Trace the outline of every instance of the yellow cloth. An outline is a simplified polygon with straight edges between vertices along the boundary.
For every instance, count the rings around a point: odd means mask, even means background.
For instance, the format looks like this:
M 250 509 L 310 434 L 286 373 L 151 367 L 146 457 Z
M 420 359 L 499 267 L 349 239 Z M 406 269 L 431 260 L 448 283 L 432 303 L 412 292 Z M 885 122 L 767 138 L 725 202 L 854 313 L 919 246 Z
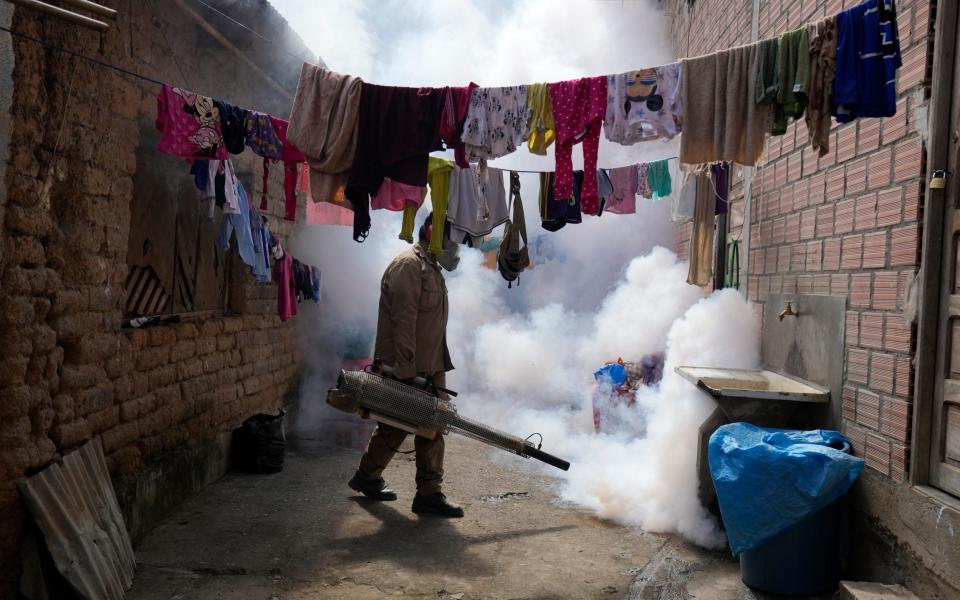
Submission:
M 412 205 L 408 203 L 404 205 L 403 214 L 402 227 L 399 236 L 400 239 L 412 244 L 413 242 L 413 232 L 415 225 L 415 215 L 419 208 L 419 205 Z
M 528 86 L 527 97 L 528 106 L 531 110 L 531 115 L 529 123 L 529 131 L 528 148 L 531 153 L 546 156 L 548 147 L 554 142 L 556 135 L 554 114 L 549 89 L 546 83 L 536 83 Z
M 454 164 L 448 160 L 430 156 L 428 162 L 428 174 L 427 179 L 431 192 L 431 200 L 433 208 L 433 233 L 428 248 L 429 252 L 439 255 L 443 253 L 443 232 L 447 215 L 450 175 Z

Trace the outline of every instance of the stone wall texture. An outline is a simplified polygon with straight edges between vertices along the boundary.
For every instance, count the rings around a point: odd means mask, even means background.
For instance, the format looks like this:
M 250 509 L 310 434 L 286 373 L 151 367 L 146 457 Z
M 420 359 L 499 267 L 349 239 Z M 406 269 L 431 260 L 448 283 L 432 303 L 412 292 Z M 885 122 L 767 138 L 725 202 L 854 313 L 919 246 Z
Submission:
M 144 133 L 153 127 L 158 86 L 16 37 L 12 41 L 15 63 L 0 241 L 0 579 L 0 597 L 12 597 L 18 572 L 18 542 L 27 519 L 15 482 L 94 437 L 101 436 L 114 481 L 128 514 L 135 514 L 145 488 L 137 479 L 171 457 L 211 444 L 252 413 L 280 408 L 299 368 L 299 357 L 292 325 L 278 321 L 274 284 L 256 284 L 240 261 L 233 261 L 229 307 L 221 314 L 143 330 L 121 330 L 136 152 Z M 291 103 L 237 56 L 204 31 L 179 2 L 109 2 L 121 15 L 103 35 L 18 7 L 11 29 L 152 77 L 239 104 L 285 116 Z M 251 0 L 214 3 L 242 22 L 258 24 L 261 34 L 279 40 L 273 45 L 203 12 L 230 42 L 293 95 L 301 60 L 311 56 L 267 3 Z M 284 241 L 294 225 L 281 220 L 282 201 L 275 195 L 271 203 L 273 232 Z M 239 169 L 259 173 L 259 161 L 248 151 L 236 159 Z M 280 169 L 274 169 L 272 191 L 281 191 Z M 169 178 L 189 178 L 187 163 Z M 151 523 L 129 523 L 135 533 Z M 162 488 L 164 473 L 152 488 Z

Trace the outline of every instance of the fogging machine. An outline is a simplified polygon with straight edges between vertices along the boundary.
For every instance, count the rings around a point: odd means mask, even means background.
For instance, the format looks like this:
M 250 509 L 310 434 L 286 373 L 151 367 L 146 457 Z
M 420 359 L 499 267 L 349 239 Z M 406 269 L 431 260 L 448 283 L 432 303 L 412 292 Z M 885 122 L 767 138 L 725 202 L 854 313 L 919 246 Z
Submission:
M 565 471 L 569 469 L 570 463 L 540 450 L 541 446 L 459 415 L 453 403 L 440 397 L 440 393 L 456 397 L 456 392 L 435 386 L 431 379 L 419 377 L 403 381 L 395 377 L 391 368 L 376 362 L 363 371 L 340 371 L 337 386 L 328 390 L 327 403 L 340 410 L 374 420 L 429 439 L 439 434 L 457 433 L 527 458 L 533 458 Z

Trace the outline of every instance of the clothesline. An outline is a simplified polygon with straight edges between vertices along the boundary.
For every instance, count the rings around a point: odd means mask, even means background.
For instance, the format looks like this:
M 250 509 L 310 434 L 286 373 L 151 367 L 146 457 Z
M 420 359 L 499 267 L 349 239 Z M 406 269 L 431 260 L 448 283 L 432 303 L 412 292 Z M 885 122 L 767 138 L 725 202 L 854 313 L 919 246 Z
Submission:
M 523 174 L 539 174 L 553 172 L 553 171 L 513 169 L 511 168 L 502 168 L 503 171 L 520 173 Z M 666 157 L 659 159 L 640 161 L 630 164 L 640 164 L 656 162 L 660 160 L 664 160 L 668 161 L 673 160 L 678 160 L 679 156 L 673 156 L 671 157 Z M 630 166 L 629 164 L 624 166 Z M 601 167 L 608 170 L 607 168 Z

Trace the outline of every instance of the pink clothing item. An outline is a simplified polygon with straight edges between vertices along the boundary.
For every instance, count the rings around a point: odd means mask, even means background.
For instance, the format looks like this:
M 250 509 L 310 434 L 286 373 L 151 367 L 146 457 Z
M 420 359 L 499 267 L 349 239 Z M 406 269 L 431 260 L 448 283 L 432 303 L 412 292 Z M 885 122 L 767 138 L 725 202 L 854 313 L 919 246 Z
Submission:
M 614 191 L 605 204 L 604 211 L 617 214 L 634 214 L 636 210 L 636 197 L 638 186 L 638 168 L 636 165 L 607 170 Z
M 226 160 L 229 154 L 223 143 L 219 111 L 212 98 L 200 95 L 164 84 L 157 98 L 157 114 L 154 126 L 163 134 L 157 149 L 162 152 L 190 159 L 213 159 Z
M 377 194 L 371 197 L 371 209 L 385 209 L 393 211 L 402 211 L 406 205 L 416 206 L 420 206 L 425 196 L 425 187 L 421 187 L 405 184 L 389 179 L 385 179 L 378 190 Z
M 651 199 L 653 196 L 653 191 L 649 182 L 649 163 L 640 163 L 638 170 L 638 178 L 637 191 L 644 199 Z
M 555 198 L 568 198 L 573 194 L 574 182 L 573 178 L 572 149 L 578 143 L 583 142 L 584 171 L 591 174 L 597 170 L 597 159 L 602 122 L 606 112 L 607 94 L 607 78 L 602 76 L 549 84 L 557 135 L 556 140 L 556 152 Z M 585 177 L 580 198 L 582 211 L 588 214 L 599 214 L 599 198 L 596 177 Z
M 275 133 L 282 145 L 282 151 L 281 158 L 284 162 L 284 187 L 285 209 L 285 219 L 292 221 L 296 221 L 296 197 L 294 192 L 297 183 L 298 169 L 297 164 L 306 160 L 304 155 L 288 140 L 286 134 L 289 124 L 287 120 L 271 115 L 270 119 Z
M 294 161 L 284 161 L 284 187 L 285 209 L 285 219 L 291 221 L 296 221 L 297 200 L 295 192 L 297 184 L 299 163 Z
M 297 190 L 306 193 L 306 224 L 311 225 L 339 225 L 353 227 L 353 212 L 342 206 L 327 202 L 315 202 L 310 193 L 310 171 L 308 163 L 302 163 L 297 186 Z
M 297 314 L 296 286 L 294 280 L 293 258 L 288 254 L 285 251 L 283 257 L 277 259 L 274 268 L 274 280 L 277 284 L 278 302 L 278 314 L 282 322 L 286 321 Z
M 289 125 L 288 121 L 272 115 L 270 115 L 271 121 L 275 133 L 282 146 L 281 160 L 288 161 L 302 162 L 306 160 L 305 156 L 290 142 L 288 141 L 286 133 Z

